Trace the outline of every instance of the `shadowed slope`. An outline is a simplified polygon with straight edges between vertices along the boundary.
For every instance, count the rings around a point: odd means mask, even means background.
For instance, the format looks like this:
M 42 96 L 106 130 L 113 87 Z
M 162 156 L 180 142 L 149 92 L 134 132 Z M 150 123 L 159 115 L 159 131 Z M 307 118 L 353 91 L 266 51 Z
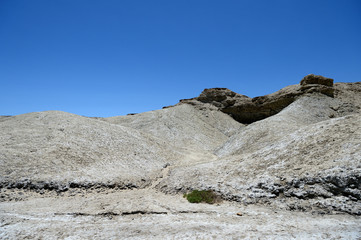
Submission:
M 280 138 L 285 136 L 301 127 L 333 118 L 344 115 L 337 112 L 335 109 L 340 109 L 343 105 L 342 101 L 320 94 L 315 93 L 315 94 L 306 95 L 300 98 L 284 109 L 278 114 L 263 120 L 251 124 L 246 127 L 241 129 L 235 134 L 217 151 L 217 155 L 222 156 L 233 154 L 239 154 L 245 152 L 251 152 L 274 143 Z

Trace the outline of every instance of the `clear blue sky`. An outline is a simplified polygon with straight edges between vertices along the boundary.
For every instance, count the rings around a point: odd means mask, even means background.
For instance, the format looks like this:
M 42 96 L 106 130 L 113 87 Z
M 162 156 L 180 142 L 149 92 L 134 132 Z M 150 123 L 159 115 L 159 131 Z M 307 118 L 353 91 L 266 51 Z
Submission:
M 291 84 L 298 84 L 304 75 L 312 73 L 334 78 L 336 82 L 348 82 L 361 81 L 361 0 L 355 0 L 235 0 L 97 0 L 0 0 L 0 115 L 15 115 L 34 111 L 59 110 L 87 116 L 112 116 L 153 110 L 177 103 L 179 99 L 198 96 L 204 88 L 226 87 L 236 92 L 252 97 L 271 93 Z

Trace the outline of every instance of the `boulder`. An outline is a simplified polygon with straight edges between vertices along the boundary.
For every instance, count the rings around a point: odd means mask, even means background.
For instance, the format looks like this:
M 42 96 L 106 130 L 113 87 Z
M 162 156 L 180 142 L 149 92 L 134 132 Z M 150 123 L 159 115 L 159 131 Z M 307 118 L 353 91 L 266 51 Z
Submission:
M 333 79 L 324 77 L 319 75 L 310 74 L 306 76 L 301 80 L 300 85 L 303 86 L 311 84 L 315 84 L 322 85 L 330 87 L 334 86 L 333 85 Z
M 309 74 L 302 79 L 300 83 L 300 88 L 303 93 L 309 93 L 318 92 L 326 95 L 332 97 L 334 97 L 333 79 L 324 77 L 319 75 Z
M 218 107 L 225 108 L 229 106 L 232 106 L 238 102 L 251 102 L 251 98 L 247 97 L 247 96 L 236 93 L 226 88 L 213 88 L 209 89 L 205 89 L 197 98 L 197 100 L 202 102 L 205 103 L 210 103 Z

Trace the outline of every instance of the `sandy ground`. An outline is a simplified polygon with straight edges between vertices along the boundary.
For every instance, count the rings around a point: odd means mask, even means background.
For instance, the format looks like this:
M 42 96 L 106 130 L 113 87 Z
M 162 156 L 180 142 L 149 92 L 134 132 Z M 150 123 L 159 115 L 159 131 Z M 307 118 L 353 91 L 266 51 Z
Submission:
M 361 218 L 345 214 L 329 215 L 316 215 L 309 213 L 274 210 L 263 206 L 250 205 L 246 206 L 239 203 L 224 201 L 218 204 L 191 204 L 181 195 L 167 195 L 151 189 L 135 190 L 107 190 L 95 189 L 91 191 L 78 190 L 65 192 L 61 195 L 51 192 L 46 192 L 42 194 L 15 190 L 3 190 L 2 195 L 8 196 L 7 201 L 0 202 L 0 239 L 361 239 Z

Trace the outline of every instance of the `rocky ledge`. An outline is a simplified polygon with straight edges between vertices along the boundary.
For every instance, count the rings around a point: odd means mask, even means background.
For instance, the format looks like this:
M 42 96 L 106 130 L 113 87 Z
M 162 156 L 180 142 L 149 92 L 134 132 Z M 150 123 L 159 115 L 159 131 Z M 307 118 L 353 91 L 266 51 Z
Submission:
M 309 74 L 302 79 L 299 85 L 292 85 L 284 88 L 274 93 L 268 95 L 252 98 L 234 92 L 226 88 L 214 88 L 206 89 L 197 97 L 189 99 L 182 99 L 179 104 L 190 104 L 195 106 L 204 104 L 204 103 L 213 105 L 221 111 L 233 117 L 238 122 L 246 124 L 261 120 L 276 114 L 300 97 L 306 94 L 315 93 L 320 93 L 334 98 L 336 88 L 334 86 L 333 79 L 313 74 Z

